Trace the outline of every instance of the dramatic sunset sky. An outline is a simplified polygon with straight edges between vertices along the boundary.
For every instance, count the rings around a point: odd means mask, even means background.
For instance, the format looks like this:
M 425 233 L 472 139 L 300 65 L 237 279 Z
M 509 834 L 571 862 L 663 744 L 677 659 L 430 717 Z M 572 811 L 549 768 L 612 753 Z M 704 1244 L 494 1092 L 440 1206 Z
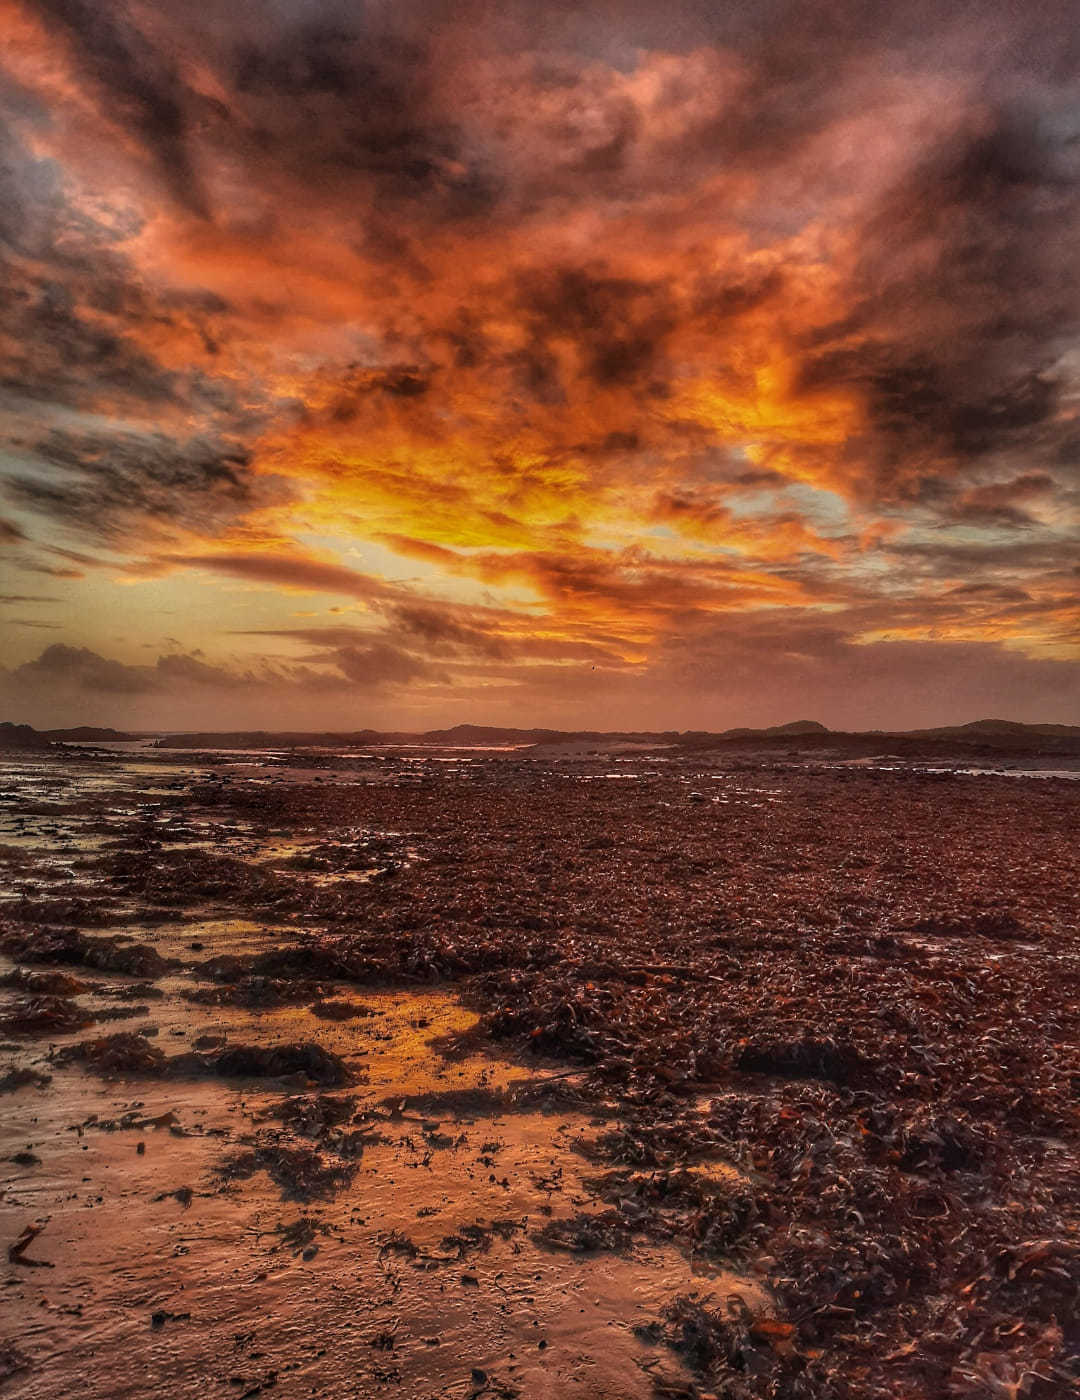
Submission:
M 912 726 L 994 716 L 1069 722 L 1080 720 L 1080 278 L 1080 32 L 1074 0 L 816 0 L 639 0 L 635 3 L 368 0 L 0 0 L 0 569 L 0 719 L 161 727 L 428 727 L 461 721 L 570 727 L 719 727 L 813 717 L 838 727 Z

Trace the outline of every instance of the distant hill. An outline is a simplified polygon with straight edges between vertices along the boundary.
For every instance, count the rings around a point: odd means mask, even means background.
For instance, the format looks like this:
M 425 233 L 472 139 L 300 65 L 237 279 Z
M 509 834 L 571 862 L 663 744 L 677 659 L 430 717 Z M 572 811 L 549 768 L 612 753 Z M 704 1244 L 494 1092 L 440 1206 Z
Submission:
M 762 738 L 771 736 L 780 737 L 796 737 L 808 735 L 827 735 L 833 732 L 817 721 L 801 720 L 762 729 L 740 728 L 726 730 L 714 735 L 704 732 L 694 737 L 712 738 L 724 741 Z
M 428 731 L 422 734 L 411 736 L 413 742 L 454 746 L 519 746 L 536 744 L 606 742 L 629 742 L 676 743 L 680 737 L 677 731 L 660 732 L 620 731 L 566 731 L 540 728 L 520 729 L 462 724 L 448 729 Z
M 18 725 L 8 722 L 0 722 L 0 750 L 37 750 L 50 748 L 51 744 L 45 736 L 28 725 Z
M 886 753 L 911 759 L 957 756 L 986 757 L 1013 755 L 1080 757 L 1080 726 L 1036 724 L 997 720 L 983 720 L 955 726 L 909 731 L 831 731 L 811 721 L 759 730 L 732 730 L 716 735 L 683 736 L 683 744 L 697 749 L 714 748 L 781 749 L 805 754 L 828 753 L 847 758 L 870 757 Z
M 961 725 L 909 732 L 914 736 L 935 738 L 968 737 L 979 739 L 1016 739 L 1023 740 L 1035 735 L 1047 737 L 1080 738 L 1080 726 L 1049 724 L 1030 724 L 998 719 L 985 719 Z
M 372 729 L 351 732 L 249 731 L 197 732 L 166 735 L 154 741 L 152 747 L 192 749 L 209 748 L 264 749 L 361 747 L 395 740 L 408 741 L 409 735 L 388 735 Z
M 678 733 L 632 733 L 597 731 L 564 731 L 548 729 L 518 729 L 462 724 L 451 728 L 419 732 L 365 730 L 352 732 L 317 733 L 256 731 L 250 732 L 208 732 L 166 735 L 155 741 L 154 748 L 236 748 L 365 747 L 377 745 L 422 745 L 436 747 L 516 747 L 569 742 L 678 742 Z
M 1032 725 L 1009 721 L 987 720 L 930 730 L 901 732 L 878 731 L 858 732 L 832 731 L 817 721 L 803 720 L 760 729 L 739 728 L 722 731 L 566 731 L 550 729 L 523 729 L 463 724 L 449 728 L 416 733 L 366 730 L 347 733 L 243 732 L 179 734 L 161 737 L 155 747 L 193 749 L 226 748 L 343 748 L 406 745 L 439 747 L 548 748 L 629 744 L 677 747 L 687 751 L 741 749 L 805 753 L 832 753 L 846 757 L 870 756 L 886 752 L 908 757 L 1000 753 L 1062 754 L 1080 756 L 1080 726 Z
M 827 734 L 831 732 L 828 728 L 819 722 L 807 720 L 801 720 L 782 725 L 769 727 L 764 732 L 768 734 L 796 736 L 810 734 Z
M 44 737 L 52 741 L 89 742 L 131 742 L 140 737 L 110 728 L 98 728 L 87 726 L 80 726 L 72 728 L 42 731 Z
M 817 721 L 801 720 L 764 728 L 738 728 L 721 731 L 573 731 L 511 728 L 465 724 L 418 733 L 366 729 L 346 732 L 236 731 L 170 734 L 153 741 L 154 748 L 191 750 L 338 749 L 409 746 L 563 750 L 564 754 L 606 748 L 655 746 L 687 752 L 724 751 L 853 758 L 890 754 L 909 759 L 1019 755 L 1080 758 L 1080 726 L 1024 723 L 998 719 L 984 719 L 960 725 L 909 731 L 833 731 Z M 0 749 L 41 749 L 53 742 L 120 742 L 144 737 L 112 729 L 84 726 L 40 732 L 27 725 L 0 724 Z

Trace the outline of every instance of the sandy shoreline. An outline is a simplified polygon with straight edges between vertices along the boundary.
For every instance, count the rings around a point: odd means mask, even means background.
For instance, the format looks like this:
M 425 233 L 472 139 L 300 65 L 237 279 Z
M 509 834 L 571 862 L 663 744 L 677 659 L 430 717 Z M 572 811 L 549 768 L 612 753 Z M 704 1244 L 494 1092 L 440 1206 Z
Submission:
M 1063 1396 L 1076 1379 L 1077 1221 L 1078 786 L 1068 777 L 922 772 L 871 764 L 807 768 L 626 753 L 562 762 L 460 754 L 312 765 L 163 754 L 136 758 L 6 758 L 0 816 L 5 1244 L 15 1248 L 6 1268 L 5 1393 L 26 1400 L 66 1393 L 79 1373 L 87 1396 L 154 1394 L 148 1375 L 178 1394 L 369 1394 L 979 1396 L 1024 1379 L 1025 1395 Z

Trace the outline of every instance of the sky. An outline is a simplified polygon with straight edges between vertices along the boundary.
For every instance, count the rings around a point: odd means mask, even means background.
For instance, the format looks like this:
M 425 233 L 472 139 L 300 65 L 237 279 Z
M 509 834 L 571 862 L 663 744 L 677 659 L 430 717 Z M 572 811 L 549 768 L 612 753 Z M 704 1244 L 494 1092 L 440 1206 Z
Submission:
M 1073 0 L 816 0 L 809 2 L 427 0 L 0 0 L 0 719 L 149 728 L 428 728 L 461 722 L 611 729 L 712 728 L 812 718 L 835 727 L 896 729 L 993 717 L 1080 723 L 1080 33 Z

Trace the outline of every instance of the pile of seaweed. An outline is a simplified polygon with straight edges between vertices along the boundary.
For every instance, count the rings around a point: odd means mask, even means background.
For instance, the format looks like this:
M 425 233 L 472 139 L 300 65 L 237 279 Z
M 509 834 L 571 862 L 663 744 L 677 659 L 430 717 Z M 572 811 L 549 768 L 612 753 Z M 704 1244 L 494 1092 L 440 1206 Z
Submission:
M 607 1210 L 539 1232 L 542 1246 L 574 1250 L 619 1249 L 640 1233 L 764 1271 L 783 1315 L 762 1320 L 680 1299 L 654 1326 L 655 1338 L 683 1351 L 706 1392 L 752 1397 L 1060 1397 L 1080 1388 L 1080 942 L 1074 893 L 1080 886 L 1080 783 L 758 765 L 721 776 L 678 766 L 611 783 L 598 771 L 506 761 L 449 772 L 403 772 L 400 781 L 333 785 L 205 780 L 175 804 L 270 838 L 293 832 L 393 832 L 423 857 L 387 863 L 380 879 L 304 882 L 304 870 L 270 871 L 237 855 L 161 852 L 150 842 L 86 862 L 103 899 L 144 899 L 174 911 L 288 919 L 296 932 L 267 952 L 189 964 L 198 998 L 258 1005 L 349 1002 L 349 987 L 452 981 L 482 1014 L 478 1036 L 523 1055 L 584 1069 L 576 1094 L 615 1109 L 615 1126 L 587 1146 Z M 103 967 L 130 956 L 136 976 L 161 976 L 135 947 L 78 933 L 45 901 L 29 897 L 10 910 L 1 945 L 18 963 Z M 232 1170 L 286 1169 L 257 1145 Z M 702 1167 L 735 1161 L 743 1176 L 718 1187 Z M 295 1175 L 321 1183 L 314 1165 L 294 1162 Z M 182 1072 L 227 1073 L 214 1062 Z

